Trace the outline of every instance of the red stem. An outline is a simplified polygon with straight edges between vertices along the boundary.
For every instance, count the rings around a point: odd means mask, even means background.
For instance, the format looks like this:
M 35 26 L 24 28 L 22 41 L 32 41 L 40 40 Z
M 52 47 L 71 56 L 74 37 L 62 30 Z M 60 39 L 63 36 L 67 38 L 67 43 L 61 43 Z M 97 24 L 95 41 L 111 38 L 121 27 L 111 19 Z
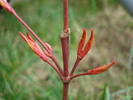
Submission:
M 64 13 L 64 23 L 63 32 L 62 32 L 60 37 L 61 41 L 62 48 L 63 62 L 64 71 L 63 78 L 63 95 L 62 100 L 68 100 L 68 94 L 69 82 L 70 78 L 69 75 L 70 77 L 69 72 L 69 35 L 70 31 L 68 27 L 68 0 L 63 0 L 63 7 L 64 11 L 63 9 Z
M 77 57 L 77 59 L 74 65 L 70 74 L 72 76 L 74 73 L 75 69 L 76 69 L 78 64 L 81 60 L 81 58 Z
M 64 12 L 64 32 L 67 32 L 68 28 L 68 0 L 64 0 L 63 2 Z
M 69 86 L 69 82 L 67 83 L 63 83 L 63 95 L 62 100 L 68 100 L 68 92 Z
M 62 49 L 63 59 L 64 73 L 64 77 L 68 77 L 69 75 L 69 69 L 68 71 L 69 67 L 69 63 L 68 65 L 69 59 L 69 43 L 67 42 L 68 40 L 67 39 L 69 38 L 61 38 Z
M 85 75 L 88 75 L 88 72 L 85 72 L 80 74 L 74 75 L 71 77 L 70 76 L 70 80 L 72 80 L 74 78 Z
M 60 70 L 59 72 L 56 68 L 51 62 L 47 61 L 48 64 L 59 74 L 60 78 L 62 78 L 62 73 L 61 75 Z
M 69 67 L 69 62 L 68 64 L 69 60 L 69 32 L 70 32 L 68 28 L 68 0 L 63 0 L 64 14 L 64 23 L 63 32 L 62 32 L 60 37 L 61 37 L 62 52 L 63 58 L 64 73 L 63 76 L 64 74 L 64 79 L 68 77 L 69 77 L 69 69 L 68 71 Z
M 53 54 L 52 55 L 51 57 L 50 57 L 53 61 L 63 76 L 63 71 L 57 60 Z

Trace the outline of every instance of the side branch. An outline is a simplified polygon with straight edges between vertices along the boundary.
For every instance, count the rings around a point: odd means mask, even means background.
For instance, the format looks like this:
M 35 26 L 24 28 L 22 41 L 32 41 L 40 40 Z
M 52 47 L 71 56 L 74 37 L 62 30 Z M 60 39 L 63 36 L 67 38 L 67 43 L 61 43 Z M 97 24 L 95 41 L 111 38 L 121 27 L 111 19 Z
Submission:
M 77 67 L 77 66 L 82 59 L 81 58 L 77 58 L 77 59 L 71 71 L 70 75 L 72 76 L 73 75 L 75 70 Z
M 53 61 L 63 76 L 63 71 L 57 60 L 53 54 L 52 55 L 51 57 L 50 57 Z
M 61 79 L 63 77 L 61 73 L 60 74 L 60 70 L 59 72 L 56 68 L 51 62 L 47 61 L 48 64 L 57 72 Z

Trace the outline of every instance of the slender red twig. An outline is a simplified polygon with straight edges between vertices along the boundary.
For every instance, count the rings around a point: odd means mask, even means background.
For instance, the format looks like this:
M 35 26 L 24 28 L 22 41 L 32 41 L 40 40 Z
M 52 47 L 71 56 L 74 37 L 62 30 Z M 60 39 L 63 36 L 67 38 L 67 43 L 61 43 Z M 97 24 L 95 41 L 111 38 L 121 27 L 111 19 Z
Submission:
M 47 61 L 48 64 L 58 73 L 61 78 L 63 77 L 61 73 L 60 74 L 60 70 L 59 72 L 56 68 L 51 62 Z
M 52 55 L 51 57 L 50 57 L 53 61 L 63 76 L 63 71 L 57 60 L 53 54 Z
M 76 69 L 78 64 L 82 59 L 81 60 L 78 56 L 77 59 L 71 71 L 70 75 L 72 76 L 74 73 L 75 69 Z
M 83 73 L 71 76 L 70 79 L 71 80 L 74 78 L 85 75 L 88 75 L 88 72 L 85 72 Z

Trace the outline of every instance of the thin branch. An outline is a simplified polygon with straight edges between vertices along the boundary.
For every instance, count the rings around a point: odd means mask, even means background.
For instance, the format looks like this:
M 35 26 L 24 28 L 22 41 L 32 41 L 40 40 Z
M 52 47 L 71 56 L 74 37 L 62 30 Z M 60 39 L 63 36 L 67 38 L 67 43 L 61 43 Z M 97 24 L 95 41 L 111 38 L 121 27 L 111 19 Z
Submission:
M 81 60 L 78 56 L 76 60 L 76 61 L 71 71 L 70 75 L 72 76 L 74 73 L 74 72 L 77 67 L 77 66 Z
M 53 54 L 52 55 L 51 57 L 50 57 L 53 61 L 63 76 L 63 71 L 57 60 Z
M 60 74 L 60 70 L 59 72 L 56 68 L 51 62 L 47 61 L 48 65 L 49 64 L 59 75 L 61 79 L 63 77 L 61 73 Z
M 71 80 L 74 78 L 85 75 L 88 75 L 88 72 L 85 72 L 83 73 L 71 76 L 70 79 Z

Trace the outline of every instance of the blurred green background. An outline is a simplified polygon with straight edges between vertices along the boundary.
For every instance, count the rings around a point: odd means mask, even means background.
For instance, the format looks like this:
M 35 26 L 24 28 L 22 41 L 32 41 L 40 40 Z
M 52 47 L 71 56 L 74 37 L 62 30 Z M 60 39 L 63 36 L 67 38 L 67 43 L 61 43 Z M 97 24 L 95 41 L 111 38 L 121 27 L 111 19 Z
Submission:
M 71 81 L 69 93 L 69 100 L 132 100 L 133 98 L 133 50 L 132 46 L 133 42 L 133 22 L 130 16 L 126 12 L 118 3 L 116 0 L 69 0 L 69 27 L 71 28 L 70 65 L 70 70 L 75 61 L 78 42 L 81 36 L 82 32 L 82 28 L 86 28 L 88 33 L 88 39 L 89 37 L 89 33 L 92 28 L 95 30 L 95 40 L 92 48 L 88 54 L 79 65 L 75 73 L 80 73 L 99 66 L 110 63 L 112 61 L 118 62 L 106 72 L 98 75 L 90 76 L 85 76 L 77 78 Z M 0 100 L 61 100 L 62 94 L 62 85 L 61 81 L 58 76 L 53 70 L 53 69 L 36 56 L 28 47 L 18 34 L 18 30 L 24 33 L 27 31 L 14 16 L 13 16 L 4 10 L 0 11 Z M 55 55 L 62 67 L 62 59 L 59 35 L 62 31 L 63 20 L 62 17 L 62 0 L 12 0 L 11 4 L 18 14 L 37 34 L 43 41 L 49 43 L 52 47 Z

